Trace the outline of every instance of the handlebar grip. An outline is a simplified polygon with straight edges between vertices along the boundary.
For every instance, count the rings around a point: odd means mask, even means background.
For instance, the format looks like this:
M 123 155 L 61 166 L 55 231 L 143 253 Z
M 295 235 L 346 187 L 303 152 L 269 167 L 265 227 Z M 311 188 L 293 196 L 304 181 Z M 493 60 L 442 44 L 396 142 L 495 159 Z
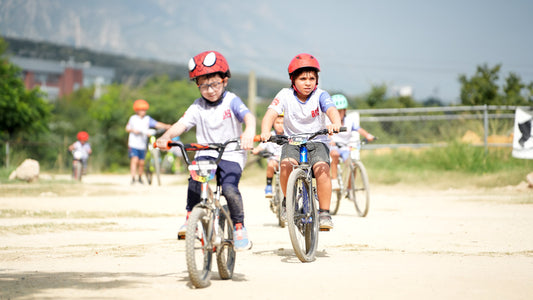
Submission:
M 253 139 L 254 142 L 260 142 L 262 141 L 261 136 L 262 135 L 255 135 Z
M 340 126 L 339 132 L 346 132 L 347 131 L 347 127 L 343 127 L 345 126 L 341 127 Z
M 173 141 L 168 141 L 167 144 L 167 146 L 165 150 L 167 150 L 171 149 L 170 145 L 172 142 Z M 156 142 L 154 142 L 153 145 L 154 149 L 157 149 L 158 147 Z

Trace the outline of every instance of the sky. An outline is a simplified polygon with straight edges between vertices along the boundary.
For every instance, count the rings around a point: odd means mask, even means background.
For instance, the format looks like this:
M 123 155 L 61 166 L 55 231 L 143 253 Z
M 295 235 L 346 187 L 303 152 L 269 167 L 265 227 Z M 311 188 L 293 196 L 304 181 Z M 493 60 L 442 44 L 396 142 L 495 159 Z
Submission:
M 69 12 L 53 18 L 72 18 L 73 13 L 81 15 L 74 24 L 85 30 L 85 38 L 69 36 L 70 40 L 78 40 L 83 46 L 98 50 L 109 50 L 130 55 L 160 59 L 185 65 L 190 57 L 206 50 L 216 50 L 225 55 L 233 72 L 246 73 L 254 71 L 258 77 L 288 80 L 287 65 L 297 53 L 310 53 L 317 57 L 321 65 L 320 87 L 332 92 L 342 92 L 349 96 L 363 95 L 371 90 L 372 86 L 384 84 L 393 92 L 403 87 L 411 87 L 415 100 L 422 101 L 434 96 L 445 103 L 459 104 L 460 85 L 458 79 L 460 75 L 473 76 L 477 67 L 486 64 L 491 67 L 501 63 L 500 82 L 512 72 L 520 76 L 525 84 L 533 81 L 533 0 L 404 0 L 342 1 L 292 0 L 247 1 L 235 0 L 218 1 L 148 0 L 92 0 L 40 0 L 42 7 L 54 6 L 53 11 L 69 8 Z M 48 19 L 23 32 L 30 38 L 41 37 L 40 28 L 58 21 Z M 67 36 L 75 31 L 72 23 L 65 22 L 60 35 L 51 35 L 51 39 Z M 16 7 L 36 0 L 0 0 L 4 7 Z M 0 24 L 23 23 L 20 18 L 1 23 L 11 16 L 8 12 L 0 15 Z M 33 19 L 37 20 L 41 10 L 35 5 Z M 96 16 L 105 16 L 96 21 Z

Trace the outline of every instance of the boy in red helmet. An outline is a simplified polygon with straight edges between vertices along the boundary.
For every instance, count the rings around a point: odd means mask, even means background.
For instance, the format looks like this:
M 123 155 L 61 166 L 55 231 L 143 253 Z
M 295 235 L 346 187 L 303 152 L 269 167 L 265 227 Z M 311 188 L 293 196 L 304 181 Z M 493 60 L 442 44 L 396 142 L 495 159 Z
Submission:
M 77 133 L 77 141 L 70 145 L 68 148 L 69 151 L 74 153 L 75 150 L 80 156 L 79 158 L 81 159 L 83 167 L 82 172 L 83 174 L 87 174 L 86 173 L 87 168 L 89 155 L 92 154 L 92 150 L 89 141 L 88 143 L 89 138 L 89 134 L 85 131 L 81 131 Z
M 142 176 L 144 168 L 144 161 L 146 153 L 148 137 L 156 133 L 149 128 L 166 129 L 170 128 L 170 125 L 155 120 L 151 117 L 147 115 L 147 110 L 150 108 L 148 102 L 142 99 L 139 99 L 134 102 L 133 107 L 135 114 L 130 117 L 126 126 L 125 129 L 129 134 L 128 139 L 128 153 L 130 160 L 130 172 L 132 177 L 131 184 L 136 184 L 135 175 L 138 174 L 138 182 L 143 185 Z
M 325 91 L 317 87 L 320 68 L 318 61 L 313 55 L 303 53 L 294 57 L 289 64 L 288 71 L 291 82 L 291 87 L 282 89 L 275 97 L 269 106 L 262 121 L 261 130 L 261 138 L 264 142 L 269 139 L 271 135 L 270 129 L 279 114 L 284 113 L 284 130 L 287 135 L 312 132 L 327 128 L 330 134 L 340 131 L 341 123 L 339 113 L 329 94 Z M 319 203 L 319 221 L 321 229 L 333 229 L 333 223 L 329 211 L 332 190 L 330 176 L 328 138 L 324 136 L 319 136 L 308 144 L 309 158 L 316 178 Z M 280 175 L 280 181 L 283 193 L 286 194 L 288 178 L 293 169 L 293 165 L 299 164 L 299 146 L 285 144 L 282 149 Z M 326 116 L 332 124 L 326 125 Z
M 199 89 L 201 97 L 195 100 L 180 119 L 156 141 L 158 147 L 165 149 L 169 140 L 196 126 L 196 138 L 198 143 L 223 143 L 231 138 L 241 137 L 241 149 L 252 149 L 256 123 L 255 117 L 237 95 L 225 90 L 231 75 L 226 59 L 219 53 L 215 51 L 205 51 L 190 59 L 188 66 L 190 79 L 195 81 Z M 244 223 L 244 214 L 242 197 L 238 187 L 246 157 L 246 151 L 225 151 L 216 171 L 217 180 L 221 183 L 222 193 L 227 200 L 232 221 L 235 225 L 234 232 L 234 245 L 237 250 L 246 250 L 252 248 Z M 189 178 L 187 205 L 187 218 L 193 208 L 200 200 L 200 183 Z M 197 159 L 213 159 L 217 157 L 217 152 L 202 151 L 202 153 L 197 153 Z M 178 239 L 182 239 L 185 235 L 187 220 L 178 232 Z M 242 129 L 242 123 L 245 123 L 245 130 Z

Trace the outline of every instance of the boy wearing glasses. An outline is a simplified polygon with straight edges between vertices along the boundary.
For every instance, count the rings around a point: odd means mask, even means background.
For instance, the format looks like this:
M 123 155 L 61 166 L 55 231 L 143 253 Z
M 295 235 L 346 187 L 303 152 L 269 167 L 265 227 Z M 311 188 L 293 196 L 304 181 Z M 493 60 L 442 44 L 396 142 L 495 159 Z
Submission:
M 190 80 L 195 80 L 201 94 L 186 111 L 183 116 L 166 131 L 156 142 L 158 147 L 165 149 L 169 141 L 196 126 L 196 135 L 197 143 L 223 143 L 232 138 L 241 137 L 241 149 L 252 149 L 255 132 L 256 121 L 254 116 L 238 96 L 225 90 L 231 75 L 226 59 L 219 53 L 215 51 L 205 51 L 191 58 L 188 64 Z M 223 155 L 216 172 L 216 176 L 222 187 L 222 193 L 227 200 L 231 218 L 234 225 L 234 242 L 236 250 L 247 250 L 251 248 L 251 243 L 248 238 L 247 230 L 244 226 L 244 214 L 242 197 L 238 187 L 246 157 L 246 151 L 226 151 Z M 187 201 L 187 219 L 178 232 L 178 239 L 183 239 L 185 235 L 188 217 L 193 208 L 200 200 L 200 183 L 189 178 Z M 219 152 L 202 151 L 196 155 L 206 159 L 215 159 Z M 245 130 L 242 129 L 242 123 L 245 123 Z

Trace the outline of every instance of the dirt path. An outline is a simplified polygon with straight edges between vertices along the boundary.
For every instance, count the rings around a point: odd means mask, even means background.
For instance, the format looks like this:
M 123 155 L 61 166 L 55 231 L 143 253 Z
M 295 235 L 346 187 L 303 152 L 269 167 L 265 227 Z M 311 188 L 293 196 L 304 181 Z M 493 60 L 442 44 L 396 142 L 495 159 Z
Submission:
M 176 230 L 183 220 L 186 188 L 176 177 L 163 177 L 163 186 L 129 186 L 128 176 L 112 176 L 90 175 L 83 180 L 84 195 L 74 197 L 44 192 L 37 196 L 21 196 L 5 197 L 0 186 L 0 299 L 76 299 L 208 299 L 214 296 L 241 299 L 360 299 L 531 299 L 533 291 L 533 194 L 529 191 L 517 191 L 509 189 L 474 190 L 434 190 L 400 186 L 373 186 L 371 208 L 367 218 L 357 218 L 351 202 L 343 201 L 338 215 L 334 217 L 335 229 L 327 233 L 321 233 L 317 261 L 305 264 L 300 262 L 293 253 L 287 230 L 279 228 L 262 194 L 263 187 L 245 184 L 241 188 L 245 199 L 246 223 L 254 246 L 251 251 L 238 253 L 234 279 L 221 281 L 214 266 L 211 286 L 200 290 L 192 288 L 188 278 L 184 255 L 184 242 L 175 241 Z

